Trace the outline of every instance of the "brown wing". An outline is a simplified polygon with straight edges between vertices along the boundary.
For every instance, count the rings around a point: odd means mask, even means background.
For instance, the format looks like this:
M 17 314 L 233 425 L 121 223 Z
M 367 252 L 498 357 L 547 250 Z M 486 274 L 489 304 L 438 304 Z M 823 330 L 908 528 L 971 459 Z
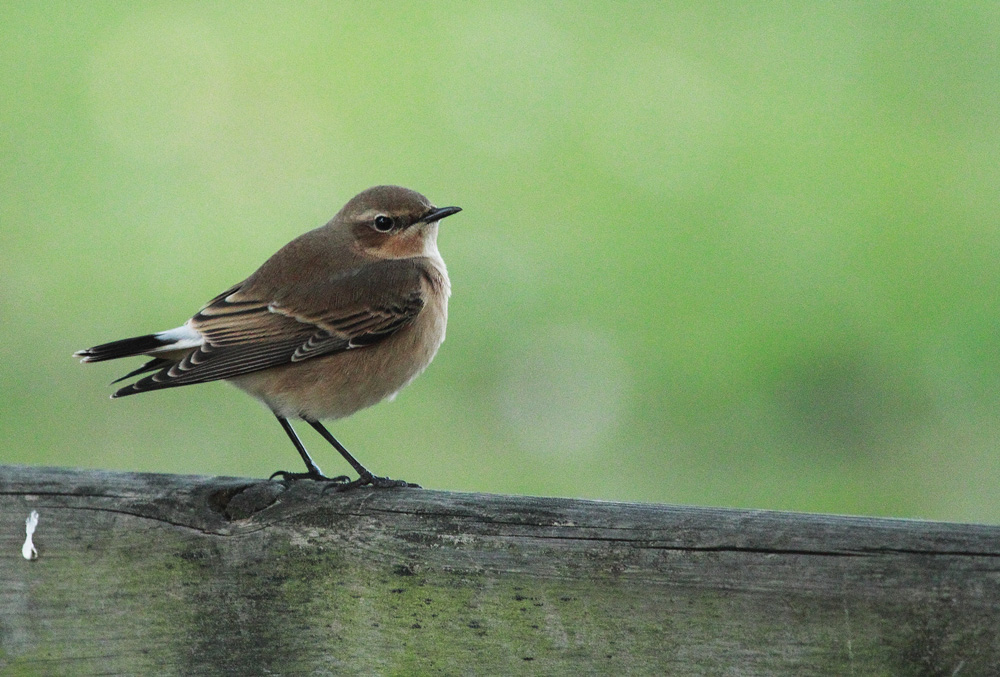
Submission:
M 169 366 L 116 392 L 114 398 L 146 391 L 230 378 L 247 373 L 375 344 L 412 322 L 425 305 L 424 277 L 419 266 L 410 261 L 382 261 L 340 274 L 323 285 L 312 281 L 306 294 L 284 293 L 281 301 L 257 298 L 251 279 L 228 290 L 211 301 L 189 321 L 189 325 L 204 336 L 204 344 Z

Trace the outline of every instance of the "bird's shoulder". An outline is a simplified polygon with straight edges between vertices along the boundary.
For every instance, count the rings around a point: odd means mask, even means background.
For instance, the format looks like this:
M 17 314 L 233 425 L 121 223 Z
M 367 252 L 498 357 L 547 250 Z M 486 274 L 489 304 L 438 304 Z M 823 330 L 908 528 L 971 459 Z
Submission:
M 439 273 L 433 263 L 418 259 L 382 260 L 341 262 L 348 265 L 312 266 L 295 276 L 276 276 L 273 270 L 255 274 L 212 299 L 190 320 L 190 325 L 208 338 L 216 340 L 239 336 L 243 339 L 274 333 L 287 334 L 291 330 L 306 331 L 309 326 L 329 332 L 350 336 L 374 328 L 397 327 L 415 317 L 441 285 Z

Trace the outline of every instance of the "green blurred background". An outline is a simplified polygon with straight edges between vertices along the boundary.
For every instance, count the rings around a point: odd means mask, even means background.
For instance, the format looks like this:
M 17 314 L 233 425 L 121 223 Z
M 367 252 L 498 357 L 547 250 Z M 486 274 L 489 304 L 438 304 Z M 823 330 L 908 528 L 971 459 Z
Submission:
M 439 243 L 454 282 L 448 339 L 428 372 L 395 400 L 329 426 L 372 470 L 437 488 L 998 522 L 1000 476 L 1000 266 L 1000 5 L 993 3 L 401 3 L 3 3 L 0 33 L 0 280 L 0 462 L 259 477 L 300 463 L 278 424 L 259 404 L 223 383 L 110 401 L 108 382 L 139 362 L 80 366 L 69 354 L 95 343 L 174 327 L 296 235 L 325 222 L 354 193 L 377 183 L 400 183 L 466 211 L 444 223 Z M 347 469 L 311 430 L 303 437 L 331 475 Z

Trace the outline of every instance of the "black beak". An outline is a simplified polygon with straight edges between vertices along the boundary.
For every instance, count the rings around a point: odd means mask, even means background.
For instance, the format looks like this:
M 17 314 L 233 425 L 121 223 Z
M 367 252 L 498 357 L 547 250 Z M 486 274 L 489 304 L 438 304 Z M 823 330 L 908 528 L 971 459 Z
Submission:
M 437 221 L 461 211 L 462 209 L 456 206 L 448 206 L 450 207 L 435 208 L 421 218 L 421 221 L 425 223 L 431 223 Z

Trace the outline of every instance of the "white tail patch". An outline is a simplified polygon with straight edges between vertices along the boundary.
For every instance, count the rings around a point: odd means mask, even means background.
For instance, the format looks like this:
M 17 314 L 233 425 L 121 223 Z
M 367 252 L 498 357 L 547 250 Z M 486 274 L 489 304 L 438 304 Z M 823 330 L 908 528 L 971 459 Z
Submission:
M 182 349 L 196 348 L 204 344 L 204 336 L 186 324 L 177 328 L 157 333 L 155 338 L 169 343 L 148 353 L 151 354 Z

